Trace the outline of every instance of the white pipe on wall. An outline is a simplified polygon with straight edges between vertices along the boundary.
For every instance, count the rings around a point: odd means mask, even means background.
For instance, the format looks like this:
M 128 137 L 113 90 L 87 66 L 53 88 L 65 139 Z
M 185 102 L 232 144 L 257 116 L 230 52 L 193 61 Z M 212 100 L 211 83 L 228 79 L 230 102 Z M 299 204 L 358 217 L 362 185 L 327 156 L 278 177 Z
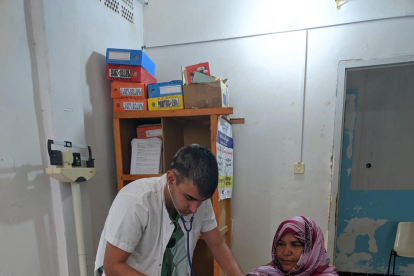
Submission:
M 303 150 L 304 118 L 305 106 L 306 86 L 307 64 L 308 41 L 308 31 L 305 31 L 305 35 L 304 58 L 302 65 L 301 80 L 301 84 L 300 105 L 300 133 L 299 150 L 298 163 L 302 163 L 303 159 Z
M 80 276 L 87 276 L 87 265 L 85 245 L 82 216 L 82 208 L 81 197 L 80 184 L 75 182 L 71 184 L 72 194 L 74 213 L 76 233 L 78 251 L 78 255 L 80 272 Z

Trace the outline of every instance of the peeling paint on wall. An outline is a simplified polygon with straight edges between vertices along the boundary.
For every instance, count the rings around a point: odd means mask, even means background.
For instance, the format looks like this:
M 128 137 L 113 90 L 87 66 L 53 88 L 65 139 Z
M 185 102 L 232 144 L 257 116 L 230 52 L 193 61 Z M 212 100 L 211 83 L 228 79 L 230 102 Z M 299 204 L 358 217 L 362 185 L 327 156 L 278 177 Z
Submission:
M 414 275 L 414 264 L 410 264 L 407 266 L 403 266 L 399 267 L 399 274 L 403 276 L 410 276 Z
M 358 214 L 363 208 L 360 206 L 358 205 L 354 208 L 353 209 L 357 211 Z
M 340 253 L 336 255 L 335 264 L 337 267 L 338 271 L 346 271 L 359 272 L 368 271 L 372 270 L 373 267 L 367 262 L 371 260 L 372 260 L 372 255 L 368 253 L 364 252 L 359 252 L 361 253 L 354 253 L 349 256 L 345 253 Z M 364 266 L 360 264 L 365 261 L 365 262 Z
M 355 249 L 355 243 L 357 236 L 368 235 L 369 239 L 368 243 L 370 252 L 377 253 L 378 251 L 374 235 L 376 230 L 388 221 L 383 219 L 375 220 L 370 218 L 364 217 L 366 218 L 355 218 L 349 221 L 347 226 L 344 230 L 344 233 L 340 235 L 337 241 L 339 251 L 349 254 L 353 253 Z
M 369 238 L 368 243 L 368 250 L 373 253 L 377 253 L 378 251 L 374 235 L 377 229 L 386 223 L 388 221 L 383 219 L 376 220 L 367 217 L 363 218 L 354 218 L 348 222 L 348 226 L 344 229 L 344 233 L 339 235 L 337 242 L 338 254 L 337 252 L 336 261 L 342 270 L 355 271 L 360 271 L 361 268 L 366 269 L 372 269 L 368 262 L 363 266 L 361 266 L 361 261 L 368 261 L 372 259 L 372 254 L 365 252 L 355 252 L 356 246 L 356 240 L 358 236 L 363 236 L 368 235 Z M 358 246 L 362 246 L 360 243 Z

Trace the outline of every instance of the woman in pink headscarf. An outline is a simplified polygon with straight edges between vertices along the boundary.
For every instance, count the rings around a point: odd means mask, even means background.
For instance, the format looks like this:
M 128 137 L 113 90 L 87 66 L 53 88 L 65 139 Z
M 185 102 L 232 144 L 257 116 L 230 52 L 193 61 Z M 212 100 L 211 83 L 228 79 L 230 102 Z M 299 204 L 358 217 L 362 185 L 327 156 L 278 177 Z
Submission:
M 282 276 L 287 275 L 310 276 L 335 276 L 339 275 L 335 271 L 335 267 L 329 265 L 329 260 L 324 245 L 324 238 L 320 227 L 311 219 L 301 216 L 297 216 L 282 222 L 278 228 L 273 242 L 272 251 L 272 261 L 267 265 L 257 268 L 246 275 L 249 276 Z

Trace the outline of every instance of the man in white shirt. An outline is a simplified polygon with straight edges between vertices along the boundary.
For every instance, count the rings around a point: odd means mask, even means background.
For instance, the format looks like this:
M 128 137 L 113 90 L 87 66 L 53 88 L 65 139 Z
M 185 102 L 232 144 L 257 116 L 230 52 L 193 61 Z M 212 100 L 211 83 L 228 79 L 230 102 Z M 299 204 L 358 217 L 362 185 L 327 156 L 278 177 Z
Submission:
M 95 263 L 95 276 L 157 276 L 190 276 L 191 272 L 187 255 L 187 237 L 189 241 L 189 251 L 191 260 L 200 232 L 209 247 L 215 259 L 226 274 L 230 276 L 235 275 L 239 276 L 243 275 L 232 253 L 223 240 L 217 226 L 210 198 L 216 190 L 218 183 L 218 168 L 216 159 L 212 152 L 205 147 L 198 145 L 191 145 L 182 148 L 176 154 L 173 159 L 170 170 L 160 177 L 137 180 L 129 184 L 118 193 L 111 207 L 101 236 Z M 194 214 L 192 229 L 188 234 L 179 215 L 183 215 L 187 229 L 190 229 L 190 220 Z

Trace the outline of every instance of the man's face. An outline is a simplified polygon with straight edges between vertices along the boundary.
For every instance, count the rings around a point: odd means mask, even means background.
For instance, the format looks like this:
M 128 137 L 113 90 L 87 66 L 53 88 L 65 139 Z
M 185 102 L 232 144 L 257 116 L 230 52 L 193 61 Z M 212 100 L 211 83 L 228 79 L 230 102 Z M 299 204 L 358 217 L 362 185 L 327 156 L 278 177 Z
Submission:
M 184 179 L 184 181 L 177 185 L 175 181 L 169 183 L 171 192 L 177 208 L 182 216 L 186 216 L 195 213 L 202 202 L 208 199 L 200 195 L 197 188 L 191 180 Z

